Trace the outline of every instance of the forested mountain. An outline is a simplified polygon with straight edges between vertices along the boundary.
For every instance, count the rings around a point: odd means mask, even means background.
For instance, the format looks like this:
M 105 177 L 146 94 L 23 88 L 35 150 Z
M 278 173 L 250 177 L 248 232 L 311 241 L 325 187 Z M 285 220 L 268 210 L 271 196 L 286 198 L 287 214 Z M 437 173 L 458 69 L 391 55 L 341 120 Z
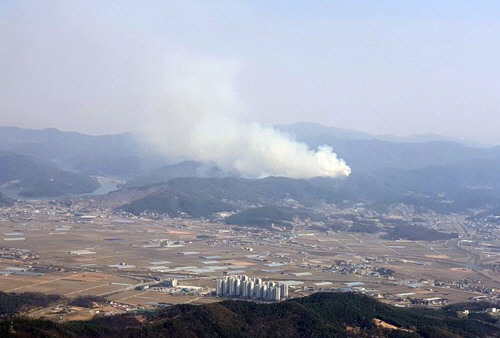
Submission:
M 123 206 L 123 210 L 136 214 L 146 211 L 168 214 L 174 216 L 184 213 L 195 217 L 208 216 L 214 212 L 244 210 L 250 206 L 281 205 L 285 199 L 292 199 L 306 207 L 318 206 L 324 203 L 361 203 L 386 205 L 397 203 L 404 203 L 441 212 L 463 212 L 470 208 L 483 207 L 500 207 L 500 158 L 461 161 L 451 164 L 425 167 L 418 169 L 388 169 L 365 172 L 355 172 L 348 178 L 317 178 L 306 180 L 299 180 L 280 177 L 271 177 L 255 180 L 251 180 L 231 177 L 223 178 L 197 178 L 189 177 L 172 179 L 166 183 L 157 185 L 145 195 L 140 193 L 138 188 L 129 188 L 116 194 L 126 193 L 130 196 L 134 196 L 134 189 L 138 191 L 136 199 L 129 199 L 129 203 Z
M 192 161 L 178 166 L 160 168 L 168 164 L 169 160 L 162 157 L 152 145 L 144 142 L 144 137 L 128 133 L 111 135 L 94 136 L 71 132 L 65 132 L 54 129 L 35 130 L 12 127 L 0 127 L 0 149 L 29 156 L 54 163 L 62 168 L 73 169 L 89 175 L 107 175 L 129 179 L 135 176 L 137 184 L 161 182 L 176 177 L 195 176 L 201 177 L 208 176 L 220 177 L 220 171 L 210 165 L 195 169 Z M 298 123 L 294 124 L 275 126 L 280 130 L 287 132 L 298 140 L 306 143 L 313 148 L 325 144 L 332 146 L 335 152 L 351 166 L 354 172 L 375 170 L 389 168 L 415 169 L 431 165 L 440 165 L 477 158 L 500 158 L 500 148 L 471 147 L 469 143 L 461 143 L 449 138 L 429 134 L 409 137 L 378 136 L 360 132 L 335 128 L 312 123 Z M 182 167 L 186 171 L 179 171 Z
M 128 134 L 92 136 L 52 129 L 33 130 L 10 127 L 0 127 L 0 149 L 7 149 L 12 162 L 4 165 L 16 168 L 16 174 L 5 166 L 2 183 L 20 180 L 16 187 L 23 189 L 22 195 L 30 196 L 90 192 L 96 185 L 86 175 L 99 175 L 117 177 L 127 180 L 126 187 L 137 187 L 148 184 L 164 184 L 149 194 L 132 194 L 124 209 L 136 213 L 147 210 L 174 215 L 181 213 L 187 213 L 194 216 L 205 216 L 213 212 L 235 210 L 249 204 L 277 203 L 286 198 L 292 198 L 307 206 L 311 206 L 321 202 L 332 203 L 344 201 L 388 204 L 402 202 L 449 212 L 485 205 L 500 206 L 499 182 L 500 148 L 474 148 L 435 136 L 413 139 L 413 142 L 391 142 L 368 134 L 311 124 L 295 124 L 277 126 L 314 147 L 327 143 L 352 167 L 352 175 L 346 179 L 315 179 L 303 181 L 278 178 L 251 181 L 234 177 L 225 177 L 225 173 L 214 165 L 190 161 L 165 166 L 167 159 L 161 157 L 151 148 L 140 142 L 138 137 Z M 58 173 L 54 166 L 68 170 Z M 36 169 L 45 173 L 29 172 Z M 27 155 L 22 157 L 11 152 Z
M 420 308 L 398 308 L 381 303 L 369 297 L 348 293 L 318 293 L 310 296 L 272 304 L 261 304 L 243 301 L 228 301 L 198 306 L 185 304 L 177 305 L 149 314 L 145 313 L 140 317 L 134 314 L 96 318 L 90 321 L 59 324 L 47 321 L 17 318 L 0 322 L 0 336 L 5 337 L 147 337 L 218 337 L 222 338 L 249 337 L 410 337 L 500 337 L 500 327 L 479 319 L 458 319 L 455 310 L 436 310 Z
M 62 296 L 51 294 L 53 295 L 46 295 L 42 293 L 27 292 L 23 293 L 8 293 L 0 291 L 0 317 L 11 316 L 15 315 L 23 311 L 36 307 L 44 307 L 54 302 L 62 300 L 63 298 Z
M 358 140 L 378 140 L 397 143 L 420 143 L 442 141 L 459 143 L 468 147 L 487 148 L 492 146 L 463 139 L 445 136 L 433 133 L 416 134 L 407 136 L 397 136 L 389 134 L 378 134 L 378 135 L 347 129 L 342 129 L 334 127 L 329 127 L 318 123 L 304 122 L 297 122 L 299 123 L 287 124 L 283 124 L 275 125 L 274 127 L 279 130 L 288 133 L 301 140 L 321 135 L 329 136 L 333 139 Z
M 91 193 L 99 187 L 99 183 L 88 176 L 73 172 L 66 171 L 58 168 L 48 163 L 45 163 L 23 155 L 15 154 L 4 151 L 0 151 L 0 184 L 5 188 L 18 190 L 20 196 L 32 197 L 47 196 L 58 196 L 68 194 Z
M 174 178 L 185 177 L 222 177 L 226 176 L 221 169 L 214 165 L 210 165 L 195 161 L 183 161 L 178 163 L 164 166 L 137 177 L 127 182 L 126 186 L 141 186 L 154 183 L 166 182 Z
M 14 201 L 13 200 L 8 198 L 5 196 L 0 192 L 0 207 L 5 206 L 7 206 L 12 205 Z
M 314 124 L 293 124 L 279 126 L 280 130 L 286 131 L 298 140 L 306 143 L 313 148 L 326 144 L 332 146 L 335 152 L 349 164 L 355 172 L 377 170 L 388 168 L 415 169 L 427 166 L 449 164 L 459 161 L 481 158 L 495 158 L 500 157 L 500 147 L 484 148 L 470 147 L 458 142 L 438 137 L 424 138 L 417 142 L 413 139 L 402 138 L 398 143 L 396 138 L 382 138 L 372 135 L 357 132 L 336 129 Z
M 138 136 L 126 133 L 120 134 L 96 136 L 87 135 L 74 132 L 64 132 L 52 128 L 40 130 L 25 129 L 14 127 L 0 127 L 0 149 L 32 157 L 44 161 L 50 162 L 64 169 L 72 169 L 88 175 L 106 175 L 127 178 L 137 175 L 167 163 L 155 151 L 142 145 Z
M 312 206 L 325 201 L 331 203 L 339 200 L 339 196 L 332 193 L 333 189 L 340 184 L 337 179 L 321 178 L 309 180 L 300 180 L 278 177 L 271 177 L 255 180 L 229 177 L 227 178 L 177 178 L 152 188 L 145 197 L 140 192 L 145 188 L 130 188 L 112 193 L 108 198 L 113 198 L 113 195 L 127 194 L 127 196 L 133 196 L 133 192 L 137 191 L 139 198 L 128 203 L 121 208 L 124 210 L 136 214 L 146 211 L 169 214 L 171 216 L 176 216 L 180 213 L 186 213 L 194 217 L 207 216 L 213 213 L 224 211 L 232 211 L 246 208 L 251 205 L 273 205 L 287 198 L 292 198 L 307 206 Z

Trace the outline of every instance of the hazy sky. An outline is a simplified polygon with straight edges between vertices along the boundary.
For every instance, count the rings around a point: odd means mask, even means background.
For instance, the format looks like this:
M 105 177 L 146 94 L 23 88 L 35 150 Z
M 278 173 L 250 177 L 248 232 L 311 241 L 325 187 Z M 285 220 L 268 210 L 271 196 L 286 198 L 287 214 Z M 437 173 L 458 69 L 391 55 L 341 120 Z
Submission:
M 237 76 L 232 83 L 245 112 L 244 119 L 265 124 L 308 121 L 380 134 L 389 133 L 400 135 L 431 132 L 464 137 L 485 142 L 500 142 L 500 1 L 185 1 L 4 1 L 0 1 L 0 124 L 34 128 L 53 127 L 96 134 L 130 131 L 154 115 L 153 110 L 169 109 L 157 103 L 169 81 L 168 65 L 173 55 L 199 59 L 219 60 L 217 64 L 237 65 Z

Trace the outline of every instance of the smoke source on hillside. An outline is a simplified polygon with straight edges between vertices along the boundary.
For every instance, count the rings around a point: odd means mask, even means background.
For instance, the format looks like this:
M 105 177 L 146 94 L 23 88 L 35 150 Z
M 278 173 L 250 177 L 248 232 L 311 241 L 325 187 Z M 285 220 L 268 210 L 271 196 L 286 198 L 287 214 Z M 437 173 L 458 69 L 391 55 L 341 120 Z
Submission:
M 235 92 L 235 81 L 239 66 L 238 61 L 194 57 L 183 54 L 169 59 L 166 73 L 165 86 L 154 100 L 154 104 L 148 114 L 145 132 L 149 137 L 149 141 L 156 145 L 166 156 L 213 163 L 229 173 L 251 178 L 258 178 L 268 176 L 284 176 L 294 178 L 308 178 L 320 176 L 347 176 L 351 173 L 349 166 L 333 152 L 330 146 L 322 146 L 315 150 L 309 149 L 307 145 L 296 141 L 291 137 L 268 126 L 243 122 L 247 120 L 242 104 Z

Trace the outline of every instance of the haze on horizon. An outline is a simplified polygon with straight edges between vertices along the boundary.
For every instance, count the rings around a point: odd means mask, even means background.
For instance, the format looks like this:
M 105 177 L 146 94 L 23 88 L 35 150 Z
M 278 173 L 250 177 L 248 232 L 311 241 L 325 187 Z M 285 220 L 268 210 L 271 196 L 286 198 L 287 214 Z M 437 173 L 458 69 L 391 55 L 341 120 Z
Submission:
M 500 27 L 498 2 L 436 1 L 327 1 L 248 2 L 212 1 L 141 1 L 3 1 L 0 6 L 0 124 L 34 128 L 52 127 L 92 134 L 145 130 L 158 119 L 158 111 L 162 111 L 162 120 L 169 120 L 180 112 L 164 110 L 172 104 L 164 94 L 164 88 L 172 86 L 172 61 L 183 55 L 199 64 L 228 65 L 230 79 L 224 78 L 220 83 L 230 83 L 235 112 L 244 123 L 272 124 L 305 121 L 379 134 L 409 135 L 431 132 L 483 142 L 500 143 L 497 127 L 500 123 Z

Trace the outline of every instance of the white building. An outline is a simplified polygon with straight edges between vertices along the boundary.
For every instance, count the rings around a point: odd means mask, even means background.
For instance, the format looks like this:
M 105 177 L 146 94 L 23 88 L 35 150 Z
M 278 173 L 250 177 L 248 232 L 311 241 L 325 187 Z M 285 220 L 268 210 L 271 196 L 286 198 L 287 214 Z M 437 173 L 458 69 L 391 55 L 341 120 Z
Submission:
M 275 282 L 266 282 L 259 278 L 251 278 L 245 275 L 239 275 L 235 276 L 227 276 L 216 280 L 216 293 L 217 297 L 230 297 L 250 299 L 256 299 L 268 301 L 280 301 L 288 298 L 288 286 L 289 285 Z

